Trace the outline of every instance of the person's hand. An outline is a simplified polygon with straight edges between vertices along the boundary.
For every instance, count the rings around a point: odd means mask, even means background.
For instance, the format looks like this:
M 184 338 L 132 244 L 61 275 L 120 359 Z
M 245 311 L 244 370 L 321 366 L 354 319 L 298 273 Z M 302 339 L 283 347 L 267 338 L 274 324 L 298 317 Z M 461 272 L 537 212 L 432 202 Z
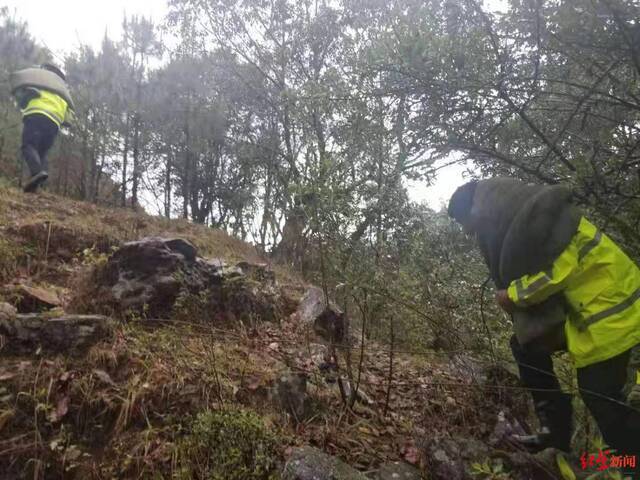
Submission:
M 496 302 L 505 312 L 510 313 L 514 310 L 516 306 L 515 306 L 514 302 L 510 299 L 508 295 L 507 290 L 500 290 L 496 292 L 495 298 Z

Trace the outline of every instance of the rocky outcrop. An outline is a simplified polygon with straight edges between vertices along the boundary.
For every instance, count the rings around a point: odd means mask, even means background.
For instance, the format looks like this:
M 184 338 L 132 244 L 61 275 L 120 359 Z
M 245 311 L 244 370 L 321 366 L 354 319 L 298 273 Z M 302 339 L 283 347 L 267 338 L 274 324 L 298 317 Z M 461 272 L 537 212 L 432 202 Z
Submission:
M 196 247 L 184 239 L 166 239 L 153 237 L 125 244 L 111 256 L 105 265 L 96 269 L 88 285 L 72 300 L 72 305 L 82 311 L 106 311 L 125 316 L 133 314 L 148 319 L 163 319 L 185 317 L 190 321 L 227 319 L 251 322 L 277 320 L 281 315 L 279 309 L 284 303 L 273 273 L 267 270 L 266 265 L 254 265 L 244 262 L 233 267 L 218 259 L 206 259 L 199 257 Z M 176 312 L 176 308 L 186 312 Z
M 340 460 L 312 447 L 295 448 L 285 467 L 282 476 L 282 480 L 367 480 L 366 476 Z
M 152 317 L 168 317 L 175 301 L 182 288 L 188 288 L 196 291 L 205 289 L 208 284 L 214 281 L 220 283 L 220 279 L 217 275 L 217 270 L 208 268 L 196 262 L 196 248 L 186 240 L 172 239 L 148 238 L 142 240 L 125 244 L 111 256 L 106 265 L 98 269 L 94 277 L 95 299 L 111 306 L 115 311 L 144 313 Z M 214 274 L 215 279 L 206 277 L 210 273 Z
M 94 344 L 112 335 L 114 326 L 113 322 L 107 317 L 96 315 L 65 315 L 55 318 L 51 318 L 44 314 L 17 314 L 13 308 L 5 304 L 0 304 L 0 335 L 2 339 L 2 353 L 23 354 L 32 353 L 40 349 L 47 351 L 71 354 L 81 353 Z
M 330 301 L 328 303 L 324 292 L 319 287 L 311 287 L 307 291 L 300 303 L 298 308 L 294 315 L 296 320 L 309 327 L 319 336 L 326 341 L 330 342 L 341 343 L 345 342 L 347 338 L 347 317 L 336 304 Z

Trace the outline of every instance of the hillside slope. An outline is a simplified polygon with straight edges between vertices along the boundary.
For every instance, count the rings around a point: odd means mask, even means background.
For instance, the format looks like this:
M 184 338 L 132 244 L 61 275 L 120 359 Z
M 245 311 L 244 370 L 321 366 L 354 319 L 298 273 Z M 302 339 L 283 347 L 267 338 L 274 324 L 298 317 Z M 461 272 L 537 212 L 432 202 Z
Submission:
M 93 248 L 100 252 L 108 252 L 109 248 L 123 242 L 134 240 L 147 236 L 180 237 L 192 241 L 203 256 L 226 258 L 231 260 L 255 262 L 262 261 L 253 247 L 221 231 L 193 224 L 185 220 L 173 220 L 137 213 L 130 210 L 102 208 L 86 202 L 79 202 L 51 194 L 27 195 L 16 189 L 0 186 L 0 235 L 4 250 L 2 267 L 6 273 L 10 273 L 11 265 L 10 258 L 24 254 L 24 247 L 29 247 L 35 253 L 51 255 L 67 259 L 87 248 Z M 39 260 L 36 255 L 31 260 Z
M 220 322 L 209 315 L 207 300 L 198 295 L 181 298 L 167 318 L 153 319 L 140 315 L 119 315 L 113 334 L 84 351 L 49 351 L 36 345 L 31 352 L 11 353 L 11 338 L 4 338 L 0 355 L 0 468 L 0 478 L 230 478 L 245 479 L 280 478 L 281 467 L 297 446 L 312 445 L 374 475 L 384 463 L 402 460 L 420 467 L 429 478 L 470 478 L 470 460 L 482 463 L 490 457 L 489 442 L 500 411 L 503 419 L 526 418 L 526 400 L 517 392 L 515 380 L 503 370 L 483 371 L 472 357 L 452 354 L 413 355 L 389 350 L 369 342 L 338 346 L 337 353 L 342 374 L 326 362 L 333 350 L 289 312 L 270 322 Z M 187 239 L 197 247 L 199 256 L 253 264 L 265 262 L 252 247 L 219 231 L 177 220 L 166 220 L 126 211 L 105 209 L 47 194 L 29 197 L 13 189 L 0 188 L 0 274 L 2 287 L 0 299 L 14 304 L 25 315 L 29 308 L 45 310 L 45 318 L 55 319 L 71 308 L 76 290 L 97 277 L 90 275 L 111 259 L 110 255 L 126 242 L 150 236 Z M 274 266 L 278 289 L 296 303 L 304 293 L 305 283 L 282 267 Z M 58 297 L 60 305 L 44 308 L 12 294 L 18 284 Z M 347 407 L 343 404 L 344 376 L 350 376 L 362 394 L 361 400 Z M 395 478 L 385 466 L 377 478 Z

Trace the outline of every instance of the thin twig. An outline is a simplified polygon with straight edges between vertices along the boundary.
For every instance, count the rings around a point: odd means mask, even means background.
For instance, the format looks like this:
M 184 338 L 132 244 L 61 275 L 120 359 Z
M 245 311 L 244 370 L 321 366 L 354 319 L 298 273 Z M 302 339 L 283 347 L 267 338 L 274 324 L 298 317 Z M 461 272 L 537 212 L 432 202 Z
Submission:
M 48 221 L 48 231 L 46 244 L 45 249 L 44 261 L 46 262 L 48 258 L 48 254 L 50 245 L 50 242 L 52 230 L 52 221 Z
M 39 451 L 41 447 L 42 439 L 39 429 L 38 424 L 38 414 L 39 404 L 37 396 L 38 388 L 38 383 L 42 365 L 43 363 L 43 359 L 40 359 L 36 373 L 33 386 L 34 414 L 34 443 Z
M 351 409 L 354 405 L 358 394 L 361 381 L 363 367 L 365 352 L 365 338 L 366 324 L 367 316 L 361 307 L 362 319 L 361 337 L 360 360 L 359 358 L 358 376 L 357 381 L 352 393 L 352 398 L 350 402 Z
M 389 409 L 391 391 L 392 387 L 394 360 L 395 335 L 394 326 L 394 318 L 393 314 L 390 318 L 390 344 L 389 363 L 388 382 L 385 401 L 384 412 L 383 416 L 387 416 Z
M 208 349 L 211 357 L 213 373 L 214 373 L 214 380 L 216 384 L 216 387 L 218 391 L 218 398 L 222 407 L 225 405 L 225 402 L 222 385 L 220 379 L 220 377 L 217 366 L 217 357 L 215 351 L 215 344 L 205 342 L 205 344 L 209 345 Z

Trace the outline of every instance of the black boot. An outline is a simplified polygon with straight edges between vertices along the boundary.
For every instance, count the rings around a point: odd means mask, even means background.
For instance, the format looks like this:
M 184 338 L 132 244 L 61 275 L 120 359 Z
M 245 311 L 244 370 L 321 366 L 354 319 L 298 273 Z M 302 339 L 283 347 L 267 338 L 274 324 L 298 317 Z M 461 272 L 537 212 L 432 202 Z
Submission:
M 28 183 L 24 186 L 23 191 L 26 193 L 32 193 L 36 192 L 39 187 L 48 179 L 48 174 L 46 171 L 42 171 L 31 177 Z
M 523 447 L 532 452 L 537 452 L 552 447 L 565 452 L 569 452 L 572 433 L 572 412 L 571 397 L 567 395 L 563 394 L 552 401 L 539 402 L 536 406 L 536 413 L 540 422 L 540 429 L 536 434 L 528 435 L 514 436 L 513 440 Z

